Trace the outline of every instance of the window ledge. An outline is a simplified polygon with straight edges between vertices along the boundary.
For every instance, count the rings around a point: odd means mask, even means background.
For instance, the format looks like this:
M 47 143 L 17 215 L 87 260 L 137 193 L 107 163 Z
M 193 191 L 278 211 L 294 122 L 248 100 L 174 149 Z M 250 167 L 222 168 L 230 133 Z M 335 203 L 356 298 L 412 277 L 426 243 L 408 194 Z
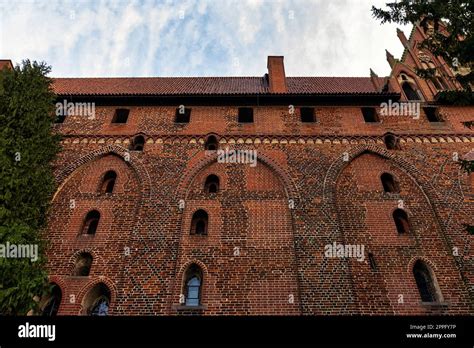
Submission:
M 422 302 L 424 301 L 420 302 L 422 306 L 429 308 L 438 309 L 444 309 L 449 306 L 449 303 L 445 302 Z
M 207 309 L 207 306 L 203 305 L 196 306 L 178 305 L 173 305 L 173 309 L 180 311 L 202 311 Z
M 95 234 L 80 234 L 76 237 L 79 239 L 91 239 L 95 237 Z
M 386 191 L 382 192 L 382 195 L 384 198 L 399 199 L 401 198 L 401 194 L 399 193 L 384 192 Z

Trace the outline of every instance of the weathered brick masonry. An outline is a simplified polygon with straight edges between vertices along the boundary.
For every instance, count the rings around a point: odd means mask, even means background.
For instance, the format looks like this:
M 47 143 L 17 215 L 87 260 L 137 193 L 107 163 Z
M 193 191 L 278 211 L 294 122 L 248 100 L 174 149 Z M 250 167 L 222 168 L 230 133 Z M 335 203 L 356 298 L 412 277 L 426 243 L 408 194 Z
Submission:
M 224 315 L 278 314 L 474 314 L 474 273 L 473 238 L 463 225 L 474 224 L 474 183 L 454 159 L 466 156 L 474 147 L 474 132 L 461 123 L 474 120 L 474 107 L 437 106 L 442 122 L 430 122 L 422 108 L 419 120 L 409 116 L 383 116 L 380 106 L 383 101 L 406 102 L 409 91 L 402 89 L 405 77 L 420 97 L 422 106 L 436 105 L 437 83 L 418 79 L 413 69 L 432 62 L 439 70 L 439 82 L 444 90 L 460 88 L 449 77 L 454 75 L 442 60 L 415 48 L 424 34 L 422 27 L 416 25 L 409 39 L 398 33 L 407 50 L 400 61 L 387 54 L 393 72 L 385 79 L 372 74 L 371 78 L 298 78 L 285 76 L 282 57 L 269 57 L 269 74 L 263 77 L 237 78 L 55 79 L 54 87 L 60 102 L 95 102 L 95 118 L 69 114 L 56 128 L 64 136 L 61 153 L 55 167 L 59 187 L 54 197 L 46 238 L 51 242 L 48 251 L 50 279 L 62 292 L 59 314 L 87 314 L 99 296 L 108 297 L 110 315 L 165 315 L 184 314 Z M 220 148 L 257 150 L 258 164 L 218 163 L 215 151 L 205 151 L 204 143 L 213 134 Z M 365 245 L 364 260 L 325 257 L 325 245 L 335 243 Z M 436 294 L 436 301 L 423 301 L 413 271 L 419 259 L 429 270 Z M 198 269 L 201 290 L 199 306 L 186 305 L 188 269 Z M 207 234 L 191 234 L 193 214 L 201 208 L 208 214 Z M 86 251 L 93 257 L 88 276 L 74 275 L 79 255 Z M 95 234 L 83 234 L 85 215 L 95 209 L 101 214 Z M 408 215 L 409 232 L 399 234 L 392 215 L 398 207 Z M 102 193 L 101 186 L 105 173 L 112 170 L 117 174 L 113 193 Z M 396 180 L 400 192 L 384 192 L 380 175 L 390 173 Z M 238 123 L 238 107 L 253 107 L 254 123 Z M 191 110 L 190 123 L 175 123 L 176 111 L 180 104 Z M 360 107 L 375 107 L 380 122 L 365 122 Z M 219 178 L 219 188 L 216 193 L 203 190 L 206 179 L 211 173 Z M 301 122 L 302 106 L 315 107 L 316 122 Z M 127 123 L 111 123 L 118 107 L 130 110 Z M 145 142 L 143 152 L 129 149 L 135 135 L 143 135 Z M 387 132 L 398 138 L 398 149 L 388 149 L 384 142 Z

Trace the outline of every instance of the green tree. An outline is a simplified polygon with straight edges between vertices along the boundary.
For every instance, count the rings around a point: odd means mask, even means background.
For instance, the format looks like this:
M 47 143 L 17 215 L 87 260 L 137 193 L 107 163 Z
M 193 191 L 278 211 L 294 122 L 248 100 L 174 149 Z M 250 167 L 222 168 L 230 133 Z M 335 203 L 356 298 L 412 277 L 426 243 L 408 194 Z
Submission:
M 55 184 L 51 164 L 59 150 L 59 136 L 52 133 L 55 96 L 51 88 L 51 80 L 47 75 L 51 69 L 47 65 L 26 60 L 20 66 L 0 71 L 0 232 L 0 246 L 24 244 L 38 245 L 39 254 L 36 262 L 28 258 L 10 258 L 0 257 L 0 313 L 6 315 L 24 315 L 37 304 L 33 299 L 35 295 L 41 296 L 47 288 L 47 275 L 45 270 L 44 243 L 41 238 L 41 231 L 45 227 L 47 212 Z

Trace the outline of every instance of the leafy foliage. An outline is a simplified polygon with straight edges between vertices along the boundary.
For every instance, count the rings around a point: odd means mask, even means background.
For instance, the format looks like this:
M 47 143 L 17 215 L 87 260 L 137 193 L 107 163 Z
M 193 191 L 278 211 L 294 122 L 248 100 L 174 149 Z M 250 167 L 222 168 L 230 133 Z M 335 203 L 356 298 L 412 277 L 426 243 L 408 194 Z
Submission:
M 38 245 L 39 254 L 36 263 L 29 258 L 0 258 L 0 313 L 6 315 L 23 315 L 35 307 L 34 296 L 41 296 L 46 288 L 47 277 L 44 267 L 45 259 L 42 253 L 45 244 L 41 239 L 41 231 L 46 222 L 46 216 L 54 186 L 54 180 L 51 163 L 59 150 L 59 137 L 53 134 L 51 127 L 54 111 L 54 94 L 51 89 L 51 79 L 46 76 L 50 71 L 50 67 L 42 63 L 31 62 L 27 60 L 13 69 L 3 69 L 0 74 L 0 244 L 6 246 L 7 242 L 11 244 Z
M 472 92 L 470 85 L 474 80 L 474 66 L 473 62 L 474 52 L 474 39 L 472 35 L 474 27 L 474 2 L 463 0 L 433 0 L 425 1 L 402 0 L 385 4 L 389 9 L 383 9 L 372 7 L 373 16 L 380 20 L 382 24 L 394 22 L 402 24 L 413 24 L 421 20 L 421 25 L 426 28 L 432 25 L 434 30 L 426 30 L 427 38 L 419 44 L 421 48 L 425 48 L 437 56 L 443 57 L 446 62 L 455 68 L 459 66 L 470 68 L 471 73 L 465 74 L 457 73 L 456 78 L 466 91 Z M 417 74 L 425 79 L 433 76 L 434 69 L 417 69 Z M 445 31 L 440 29 L 445 26 Z
M 456 69 L 461 66 L 467 68 L 468 73 L 456 72 L 455 79 L 463 86 L 463 90 L 438 92 L 437 101 L 443 104 L 458 105 L 474 105 L 474 97 L 471 87 L 474 83 L 474 40 L 473 36 L 474 22 L 474 0 L 402 0 L 385 4 L 389 9 L 382 9 L 372 6 L 372 15 L 383 23 L 392 22 L 403 24 L 414 24 L 418 22 L 426 29 L 427 38 L 420 43 L 418 47 L 426 49 L 436 56 L 440 56 L 449 64 Z M 429 69 L 416 69 L 417 75 L 425 79 L 433 78 L 436 69 Z M 461 161 L 462 168 L 469 172 L 473 172 L 474 161 Z M 429 29 L 431 25 L 433 30 Z

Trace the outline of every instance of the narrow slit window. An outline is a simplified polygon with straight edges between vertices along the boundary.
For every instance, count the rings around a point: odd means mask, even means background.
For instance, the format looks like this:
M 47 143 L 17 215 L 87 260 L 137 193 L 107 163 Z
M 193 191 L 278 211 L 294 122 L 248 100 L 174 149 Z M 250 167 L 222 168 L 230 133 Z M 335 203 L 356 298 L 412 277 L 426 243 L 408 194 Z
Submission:
M 408 217 L 405 211 L 401 209 L 396 209 L 393 213 L 393 217 L 398 234 L 401 235 L 408 234 L 410 231 L 410 226 L 409 222 Z
M 100 214 L 97 210 L 93 210 L 88 213 L 85 218 L 82 230 L 82 235 L 95 235 L 97 231 L 100 219 Z
M 101 193 L 105 194 L 106 193 L 112 193 L 114 188 L 117 175 L 115 172 L 116 171 L 108 171 L 104 176 L 101 187 Z
M 76 261 L 74 273 L 74 276 L 88 276 L 90 273 L 90 271 L 92 264 L 93 259 L 91 254 L 87 253 L 81 253 L 78 257 Z
M 133 151 L 143 151 L 144 149 L 145 140 L 143 136 L 139 135 L 134 137 L 131 143 L 130 149 Z
M 399 142 L 397 137 L 391 134 L 387 134 L 389 135 L 384 136 L 384 141 L 385 145 L 388 150 L 398 150 L 400 149 Z
M 193 214 L 191 224 L 191 230 L 190 234 L 197 235 L 207 235 L 208 233 L 208 215 L 204 210 L 200 209 Z
M 421 100 L 421 99 L 418 93 L 412 86 L 409 82 L 403 82 L 402 84 L 402 88 L 404 92 L 407 99 L 410 100 L 416 101 Z
M 398 183 L 392 175 L 388 173 L 383 173 L 381 176 L 381 181 L 385 192 L 390 193 L 399 193 L 399 187 Z
M 374 255 L 371 253 L 368 254 L 370 267 L 372 271 L 377 271 L 377 266 Z
M 199 306 L 201 303 L 202 289 L 203 277 L 203 273 L 200 267 L 194 264 L 188 268 L 186 272 L 184 281 L 185 305 L 188 306 Z
M 217 193 L 219 190 L 219 178 L 215 175 L 211 174 L 213 175 L 209 175 L 206 179 L 204 187 L 204 191 L 207 193 Z
M 413 269 L 413 273 L 420 296 L 423 302 L 437 302 L 440 300 L 439 291 L 437 291 L 438 287 L 436 280 L 432 274 L 431 270 L 423 261 L 419 260 L 415 263 Z
M 205 150 L 213 151 L 218 149 L 218 142 L 216 137 L 214 136 L 209 136 L 206 141 L 205 146 Z

